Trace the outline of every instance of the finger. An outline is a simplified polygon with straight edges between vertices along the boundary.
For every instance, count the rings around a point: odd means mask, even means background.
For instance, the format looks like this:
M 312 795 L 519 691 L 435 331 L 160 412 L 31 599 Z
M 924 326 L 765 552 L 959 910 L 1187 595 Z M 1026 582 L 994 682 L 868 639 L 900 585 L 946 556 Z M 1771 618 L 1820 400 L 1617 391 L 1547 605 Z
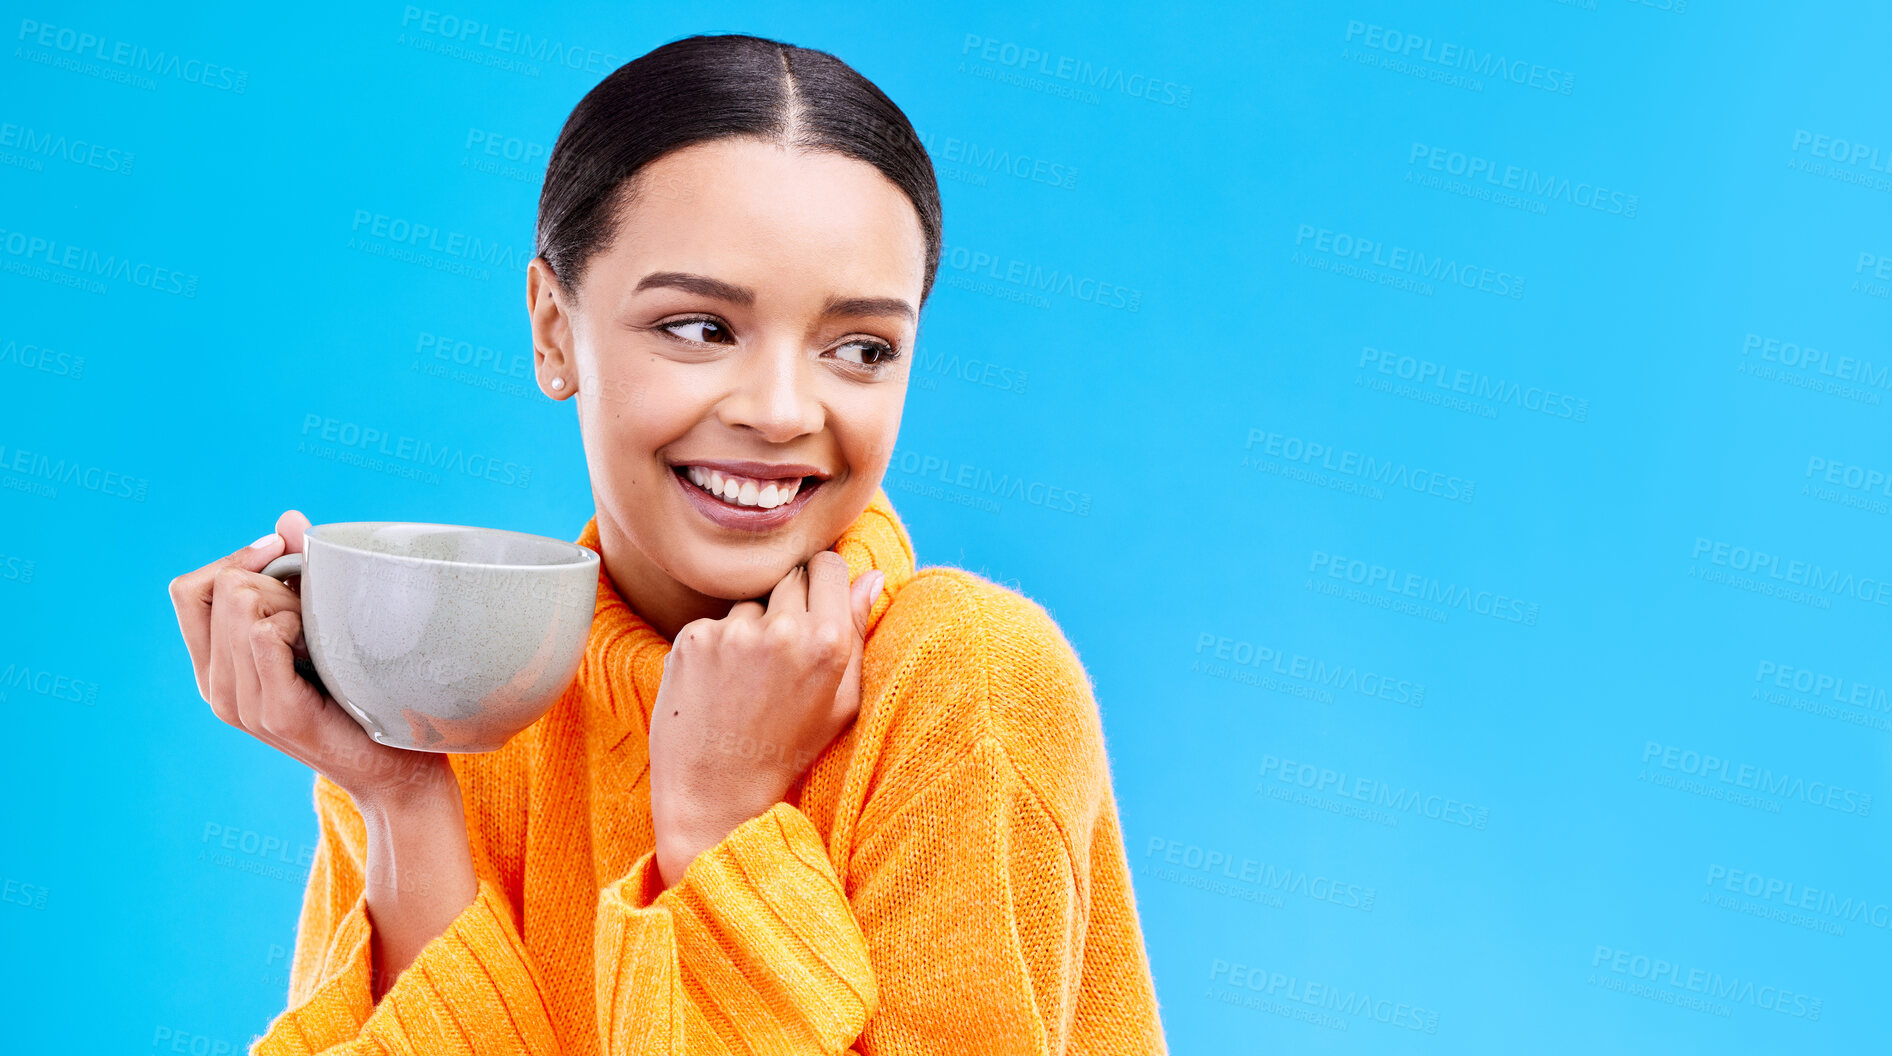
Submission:
M 871 569 L 857 578 L 850 591 L 854 633 L 851 637 L 849 658 L 836 694 L 832 717 L 839 725 L 851 721 L 858 713 L 861 703 L 861 681 L 868 616 L 884 585 L 884 573 L 877 569 Z
M 856 579 L 851 589 L 851 595 L 853 622 L 857 638 L 865 638 L 869 615 L 874 604 L 883 589 L 885 576 L 879 569 L 871 569 Z
M 839 627 L 850 626 L 848 569 L 845 559 L 833 551 L 822 551 L 808 561 L 808 611 L 826 621 L 831 621 Z
M 354 721 L 295 672 L 293 643 L 301 632 L 300 614 L 292 610 L 282 610 L 254 623 L 250 632 L 251 667 L 257 677 L 261 706 L 256 712 L 254 734 L 312 766 L 321 761 L 325 770 L 333 768 L 336 754 L 327 747 L 349 731 L 337 726 L 337 720 L 352 725 Z
M 236 701 L 236 710 L 243 727 L 254 735 L 262 728 L 257 716 L 264 704 L 253 653 L 253 638 L 261 621 L 245 617 L 232 628 L 238 637 L 228 640 L 228 682 Z
M 288 609 L 299 621 L 300 597 L 277 579 L 229 566 L 219 573 L 213 592 L 210 675 L 212 706 L 219 716 L 253 731 L 251 724 L 258 704 L 257 686 L 247 637 L 256 621 Z
M 794 614 L 808 611 L 807 570 L 805 566 L 797 565 L 786 573 L 777 583 L 770 594 L 767 607 L 767 612 Z
M 309 519 L 299 511 L 293 509 L 284 512 L 278 519 L 276 526 L 277 533 L 283 536 L 287 544 L 286 553 L 304 553 L 305 542 L 304 533 L 310 525 Z
M 227 636 L 222 630 L 223 610 L 229 609 L 230 603 L 226 600 L 213 607 L 205 667 L 205 674 L 201 675 L 202 695 L 216 716 L 227 724 L 243 729 L 242 721 L 235 697 L 224 674 L 229 668 Z
M 746 600 L 733 605 L 726 618 L 733 620 L 742 620 L 759 619 L 767 612 L 761 602 L 753 600 Z
M 242 601 L 235 608 L 228 649 L 231 685 L 235 696 L 237 713 L 245 728 L 280 748 L 280 744 L 267 736 L 267 714 L 274 699 L 262 690 L 254 656 L 254 639 L 258 624 L 278 616 L 286 617 L 293 629 L 290 639 L 292 651 L 300 633 L 300 599 L 296 593 L 274 578 L 251 574 L 244 588 L 236 594 Z M 238 641 L 238 636 L 250 638 L 248 642 Z
M 201 696 L 209 700 L 209 671 L 212 598 L 216 576 L 226 567 L 235 567 L 256 573 L 284 551 L 285 539 L 273 531 L 249 546 L 172 580 L 169 587 L 181 631 L 191 656 Z
M 243 701 L 238 692 L 235 650 L 248 651 L 247 634 L 248 626 L 260 614 L 253 610 L 251 592 L 243 577 L 253 575 L 235 566 L 227 566 L 219 571 L 213 583 L 210 619 L 207 698 L 214 713 L 225 722 L 246 729 Z

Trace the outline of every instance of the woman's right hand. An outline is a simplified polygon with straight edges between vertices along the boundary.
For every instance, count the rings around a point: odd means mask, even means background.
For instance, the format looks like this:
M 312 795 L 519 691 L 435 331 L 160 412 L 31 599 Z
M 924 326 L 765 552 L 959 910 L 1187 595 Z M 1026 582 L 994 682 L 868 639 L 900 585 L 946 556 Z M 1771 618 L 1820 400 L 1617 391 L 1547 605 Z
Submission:
M 170 591 L 202 696 L 218 717 L 320 772 L 349 795 L 363 819 L 366 837 L 364 886 L 373 939 L 371 997 L 376 1003 L 433 938 L 440 936 L 478 895 L 478 880 L 472 860 L 459 781 L 446 755 L 391 747 L 375 742 L 332 698 L 299 676 L 293 667 L 302 632 L 299 594 L 260 570 L 281 553 L 302 551 L 308 519 L 293 509 L 279 516 L 275 532 L 246 548 L 172 580 Z
M 457 783 L 444 755 L 395 748 L 377 743 L 332 698 L 295 673 L 294 664 L 302 630 L 299 594 L 260 570 L 282 553 L 301 553 L 308 519 L 293 509 L 279 516 L 275 532 L 247 547 L 170 581 L 170 592 L 202 695 L 217 717 L 322 773 L 351 796 L 359 807 L 437 795 L 451 785 L 457 799 Z

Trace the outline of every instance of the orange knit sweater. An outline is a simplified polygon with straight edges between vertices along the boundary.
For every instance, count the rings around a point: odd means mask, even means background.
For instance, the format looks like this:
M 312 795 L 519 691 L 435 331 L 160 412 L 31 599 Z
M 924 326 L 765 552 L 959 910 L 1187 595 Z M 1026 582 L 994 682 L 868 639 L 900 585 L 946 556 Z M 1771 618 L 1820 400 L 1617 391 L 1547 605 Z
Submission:
M 462 785 L 479 895 L 374 1004 L 370 994 L 370 928 L 363 891 L 364 825 L 347 794 L 318 774 L 314 797 L 320 829 L 293 956 L 287 1009 L 251 1049 L 256 1053 L 571 1054 L 800 1053 L 968 1054 L 1161 1053 L 1166 1049 L 1128 870 L 1097 707 L 1084 668 L 1041 606 L 969 572 L 941 567 L 916 570 L 910 537 L 880 490 L 835 546 L 855 575 L 879 567 L 887 583 L 869 618 L 859 718 L 816 761 L 796 803 L 779 802 L 698 857 L 674 886 L 658 893 L 648 789 L 647 724 L 670 643 L 633 612 L 600 570 L 595 625 L 578 678 L 548 714 L 495 753 L 451 757 Z M 598 548 L 595 517 L 577 541 Z

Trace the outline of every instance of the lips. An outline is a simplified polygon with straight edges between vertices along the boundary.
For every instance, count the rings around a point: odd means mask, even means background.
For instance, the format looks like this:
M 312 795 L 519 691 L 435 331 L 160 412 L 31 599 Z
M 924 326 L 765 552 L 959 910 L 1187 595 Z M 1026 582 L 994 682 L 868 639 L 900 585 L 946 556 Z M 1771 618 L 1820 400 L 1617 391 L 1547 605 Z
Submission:
M 682 463 L 671 466 L 672 473 L 691 505 L 717 526 L 737 531 L 758 532 L 775 529 L 791 520 L 828 478 L 828 474 L 815 467 L 798 464 L 772 464 L 733 460 L 727 461 Z

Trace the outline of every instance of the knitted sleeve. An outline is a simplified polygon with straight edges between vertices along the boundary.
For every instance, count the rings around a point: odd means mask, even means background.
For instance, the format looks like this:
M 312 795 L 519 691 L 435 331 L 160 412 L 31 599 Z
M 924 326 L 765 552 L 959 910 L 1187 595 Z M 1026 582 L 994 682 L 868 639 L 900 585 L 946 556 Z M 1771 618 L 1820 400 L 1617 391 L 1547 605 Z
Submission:
M 605 1051 L 614 1054 L 855 1053 L 891 1056 L 1061 1056 L 1079 1053 L 1161 1053 L 1165 1048 L 1135 917 L 1094 701 L 1082 670 L 1042 611 L 1002 601 L 993 625 L 957 636 L 970 648 L 913 680 L 933 699 L 960 698 L 944 708 L 969 735 L 941 758 L 893 760 L 887 773 L 924 773 L 894 780 L 865 806 L 842 882 L 812 821 L 791 804 L 778 803 L 696 858 L 675 885 L 661 892 L 652 853 L 602 893 L 596 922 L 597 1010 Z
M 874 977 L 863 938 L 819 834 L 807 816 L 785 801 L 737 826 L 720 842 L 697 856 L 674 885 L 663 891 L 653 851 L 645 853 L 626 875 L 600 892 L 595 931 L 598 1024 L 605 1052 L 610 1054 L 837 1053 L 859 1035 L 876 1002 Z
M 318 776 L 316 795 L 319 833 L 301 913 L 290 975 L 289 1007 L 250 1048 L 258 1056 L 326 1054 L 405 1054 L 468 1053 L 478 1055 L 560 1052 L 541 993 L 538 972 L 528 957 L 502 888 L 482 875 L 475 900 L 441 934 L 428 943 L 376 1004 L 369 989 L 372 970 L 371 930 L 364 891 L 365 827 L 348 795 Z

